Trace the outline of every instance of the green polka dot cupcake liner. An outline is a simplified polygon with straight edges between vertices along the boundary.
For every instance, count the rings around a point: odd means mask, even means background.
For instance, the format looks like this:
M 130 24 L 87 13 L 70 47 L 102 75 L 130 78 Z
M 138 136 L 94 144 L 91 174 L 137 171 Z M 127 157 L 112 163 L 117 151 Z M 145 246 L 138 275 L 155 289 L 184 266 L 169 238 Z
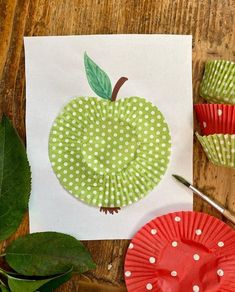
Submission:
M 222 60 L 211 60 L 206 63 L 202 82 L 200 88 L 200 95 L 211 103 L 216 103 L 235 104 L 235 63 L 233 62 Z
M 217 134 L 205 136 L 201 136 L 197 132 L 196 135 L 206 154 L 209 160 L 213 163 L 217 165 L 233 168 L 235 168 L 235 135 L 225 134 Z
M 140 97 L 131 97 L 112 102 L 108 100 L 91 97 L 76 97 L 69 102 L 55 120 L 51 129 L 49 140 L 49 157 L 54 171 L 61 184 L 74 196 L 87 204 L 99 207 L 121 207 L 129 205 L 138 201 L 142 198 L 159 183 L 166 171 L 169 162 L 171 149 L 171 139 L 168 126 L 161 112 L 151 103 Z

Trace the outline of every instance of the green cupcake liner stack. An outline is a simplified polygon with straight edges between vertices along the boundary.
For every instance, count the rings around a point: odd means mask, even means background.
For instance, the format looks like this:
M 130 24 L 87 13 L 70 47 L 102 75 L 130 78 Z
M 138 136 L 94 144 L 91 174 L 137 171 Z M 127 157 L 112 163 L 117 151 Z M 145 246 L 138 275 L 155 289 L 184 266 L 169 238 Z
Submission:
M 200 87 L 200 96 L 206 99 L 208 103 L 225 104 L 235 105 L 235 63 L 230 61 L 220 60 L 210 60 L 206 62 L 205 69 L 202 81 Z M 235 168 L 235 133 L 231 133 L 217 134 L 215 130 L 214 134 L 201 136 L 197 132 L 196 135 L 208 158 L 211 162 L 217 165 L 228 167 Z
M 235 104 L 235 63 L 233 62 L 222 60 L 215 60 L 213 61 L 211 60 L 206 63 L 205 68 L 203 79 L 200 88 L 200 95 L 204 98 L 210 103 Z

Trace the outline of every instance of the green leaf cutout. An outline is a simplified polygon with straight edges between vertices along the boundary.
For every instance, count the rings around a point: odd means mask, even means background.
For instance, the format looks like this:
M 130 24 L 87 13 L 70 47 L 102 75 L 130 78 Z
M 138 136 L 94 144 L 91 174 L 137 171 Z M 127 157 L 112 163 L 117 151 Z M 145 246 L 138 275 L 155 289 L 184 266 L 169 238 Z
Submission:
M 78 273 L 82 273 L 90 269 L 96 268 L 89 253 L 82 243 L 81 243 L 72 236 L 55 232 L 43 232 L 39 233 L 29 234 L 16 240 L 8 246 L 5 252 L 6 254 L 5 258 L 8 264 L 16 271 L 21 274 L 31 276 L 46 276 L 63 273 L 72 267 L 74 272 Z
M 72 274 L 72 267 L 71 269 L 64 273 L 59 275 L 53 276 L 49 278 L 37 280 L 21 278 L 19 276 L 15 277 L 10 275 L 8 275 L 8 285 L 12 292 L 31 292 L 35 291 L 46 292 L 50 292 L 54 291 L 54 289 L 58 287 L 63 283 L 67 281 L 71 278 Z
M 84 56 L 84 61 L 86 73 L 88 81 L 89 84 L 93 91 L 99 96 L 105 99 L 111 99 L 112 91 L 112 89 L 111 82 L 108 76 L 99 66 L 95 64 L 91 58 L 85 53 Z
M 8 118 L 4 116 L 0 123 L 0 241 L 8 238 L 11 234 L 15 232 L 21 222 L 23 216 L 28 207 L 28 202 L 31 189 L 31 176 L 30 169 L 24 145 L 12 125 Z

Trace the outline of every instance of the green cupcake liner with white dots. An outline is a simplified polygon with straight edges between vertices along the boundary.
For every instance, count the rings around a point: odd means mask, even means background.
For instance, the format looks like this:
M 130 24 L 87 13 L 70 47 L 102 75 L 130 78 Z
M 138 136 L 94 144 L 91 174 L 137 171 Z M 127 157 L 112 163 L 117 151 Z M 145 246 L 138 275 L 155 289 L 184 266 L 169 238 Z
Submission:
M 73 195 L 88 204 L 101 207 L 122 207 L 136 202 L 142 198 L 159 183 L 167 168 L 169 161 L 171 146 L 171 139 L 168 126 L 162 114 L 157 107 L 143 98 L 137 97 L 131 97 L 112 102 L 106 99 L 100 99 L 93 97 L 77 97 L 70 101 L 56 118 L 51 130 L 49 140 L 49 156 L 54 171 L 62 185 Z
M 196 135 L 202 146 L 209 160 L 213 163 L 217 165 L 233 168 L 235 168 L 235 135 L 225 134 L 217 134 L 205 136 L 201 136 L 197 132 Z
M 200 86 L 200 95 L 211 103 L 216 103 L 235 104 L 235 63 L 233 62 L 222 60 L 211 60 L 206 63 L 202 82 Z

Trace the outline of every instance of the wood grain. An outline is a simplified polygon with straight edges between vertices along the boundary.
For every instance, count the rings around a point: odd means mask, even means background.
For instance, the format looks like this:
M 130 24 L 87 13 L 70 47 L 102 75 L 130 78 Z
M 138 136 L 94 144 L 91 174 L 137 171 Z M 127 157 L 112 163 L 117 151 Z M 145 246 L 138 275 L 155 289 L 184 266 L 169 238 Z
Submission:
M 193 92 L 194 102 L 203 102 L 198 93 L 199 84 L 202 77 L 205 60 L 218 58 L 235 60 L 235 0 L 229 0 L 140 0 L 29 0 L 0 0 L 0 113 L 4 112 L 11 117 L 21 137 L 25 140 L 25 76 L 24 65 L 23 36 L 96 34 L 141 33 L 193 34 Z M 76 276 L 69 282 L 61 287 L 58 291 L 125 291 L 123 276 L 123 263 L 128 241 L 97 241 L 85 243 L 93 255 L 98 265 L 97 269 L 81 277 Z M 194 145 L 194 183 L 209 195 L 223 204 L 231 211 L 235 211 L 235 170 L 215 166 L 209 163 L 199 144 L 195 138 Z M 194 209 L 208 213 L 225 220 L 211 207 L 196 197 L 194 203 Z M 7 241 L 0 244 L 0 249 L 4 250 L 5 246 L 14 238 L 28 231 L 28 216 L 26 216 L 18 231 Z M 195 129 L 199 128 L 195 122 Z

